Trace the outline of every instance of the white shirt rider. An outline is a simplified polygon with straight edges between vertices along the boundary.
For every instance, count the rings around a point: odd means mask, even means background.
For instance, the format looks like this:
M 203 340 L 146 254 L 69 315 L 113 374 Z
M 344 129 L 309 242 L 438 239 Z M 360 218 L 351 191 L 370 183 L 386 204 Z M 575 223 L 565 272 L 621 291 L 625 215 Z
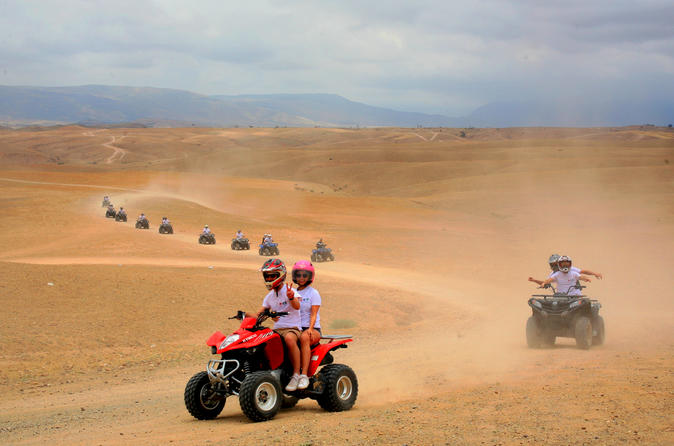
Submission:
M 244 238 L 244 234 L 240 231 L 237 231 L 236 235 L 236 239 L 240 240 L 240 239 Z
M 313 305 L 321 306 L 321 297 L 318 291 L 314 287 L 308 286 L 301 290 L 295 290 L 295 295 L 299 297 L 300 302 L 301 328 L 308 328 L 311 320 L 311 310 Z M 320 329 L 320 309 L 316 316 L 314 328 Z
M 565 293 L 568 295 L 575 296 L 583 294 L 580 289 L 576 288 L 576 285 L 580 276 L 581 276 L 579 272 L 571 270 L 567 273 L 560 271 L 555 272 L 551 274 L 550 278 L 557 283 L 557 291 L 560 293 Z
M 300 309 L 293 308 L 288 299 L 285 286 L 280 286 L 278 291 L 273 289 L 265 296 L 262 306 L 276 312 L 288 312 L 288 315 L 279 317 L 278 321 L 276 321 L 273 328 L 275 329 L 282 328 L 296 328 L 301 331 L 301 325 Z
M 203 230 L 203 234 L 209 234 L 211 233 L 210 228 L 206 226 Z

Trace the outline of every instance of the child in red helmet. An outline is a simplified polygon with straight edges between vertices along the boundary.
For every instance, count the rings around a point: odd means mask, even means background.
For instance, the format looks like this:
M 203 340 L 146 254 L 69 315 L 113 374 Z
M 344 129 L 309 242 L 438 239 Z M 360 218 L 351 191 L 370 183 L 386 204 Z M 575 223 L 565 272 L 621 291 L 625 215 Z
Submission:
M 293 375 L 285 389 L 290 392 L 297 389 L 300 378 L 300 351 L 297 344 L 301 334 L 300 329 L 301 324 L 300 311 L 300 304 L 291 285 L 285 285 L 286 271 L 284 263 L 279 259 L 269 259 L 263 265 L 261 269 L 266 286 L 270 291 L 265 297 L 261 307 L 257 314 L 247 316 L 256 317 L 266 309 L 278 312 L 288 312 L 287 316 L 282 316 L 275 320 L 274 328 L 283 338 L 287 346 L 293 369 Z
M 295 263 L 292 270 L 292 279 L 294 283 L 298 285 L 297 291 L 301 306 L 300 310 L 302 331 L 300 339 L 301 353 L 301 367 L 302 373 L 298 385 L 298 389 L 303 389 L 307 388 L 309 384 L 309 380 L 306 374 L 309 367 L 311 352 L 311 346 L 319 341 L 321 336 L 320 319 L 319 311 L 321 304 L 321 297 L 318 291 L 311 286 L 315 276 L 315 270 L 311 262 L 304 260 Z

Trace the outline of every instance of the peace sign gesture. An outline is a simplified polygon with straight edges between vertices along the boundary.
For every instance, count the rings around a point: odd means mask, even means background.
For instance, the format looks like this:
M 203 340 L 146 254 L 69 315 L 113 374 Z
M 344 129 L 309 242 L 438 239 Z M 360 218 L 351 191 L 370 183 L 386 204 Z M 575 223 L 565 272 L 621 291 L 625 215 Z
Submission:
M 293 300 L 294 298 L 294 294 L 295 294 L 291 284 L 286 284 L 286 295 L 289 300 Z

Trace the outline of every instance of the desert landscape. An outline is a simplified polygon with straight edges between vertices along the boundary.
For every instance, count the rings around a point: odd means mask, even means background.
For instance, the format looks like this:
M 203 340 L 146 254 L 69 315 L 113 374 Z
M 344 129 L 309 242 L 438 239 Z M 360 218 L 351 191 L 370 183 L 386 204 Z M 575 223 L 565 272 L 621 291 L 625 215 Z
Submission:
M 671 277 L 674 266 L 674 130 L 665 127 L 456 129 L 446 128 L 92 128 L 68 126 L 0 131 L 0 443 L 16 445 L 229 444 L 329 445 L 334 444 L 463 445 L 674 444 L 674 294 Z M 259 269 L 264 260 L 255 248 L 263 233 L 271 232 L 287 265 L 308 257 L 321 236 L 335 252 L 335 261 L 316 265 L 324 334 L 352 334 L 355 341 L 335 354 L 336 362 L 351 365 L 359 379 L 359 397 L 352 411 L 328 414 L 309 399 L 263 423 L 252 423 L 243 415 L 236 398 L 229 399 L 222 414 L 212 421 L 197 421 L 186 411 L 182 396 L 187 380 L 212 357 L 205 341 L 213 331 L 232 332 L 239 323 L 226 319 L 240 310 L 257 310 L 266 292 Z M 538 290 L 526 277 L 546 278 L 551 253 L 568 254 L 576 266 L 603 273 L 603 280 L 593 279 L 585 292 L 601 302 L 606 325 L 606 344 L 581 351 L 572 339 L 559 339 L 553 348 L 529 349 L 525 340 L 525 323 L 531 312 L 526 299 Z M 128 224 L 104 218 L 103 195 L 129 210 Z M 229 242 L 239 228 L 251 239 L 251 251 L 231 251 Z M 196 238 L 205 223 L 217 236 L 216 246 L 199 245 Z M 169 217 L 176 233 L 162 236 L 156 230 L 163 215 Z M 142 211 L 150 218 L 150 231 L 135 230 L 132 223 Z

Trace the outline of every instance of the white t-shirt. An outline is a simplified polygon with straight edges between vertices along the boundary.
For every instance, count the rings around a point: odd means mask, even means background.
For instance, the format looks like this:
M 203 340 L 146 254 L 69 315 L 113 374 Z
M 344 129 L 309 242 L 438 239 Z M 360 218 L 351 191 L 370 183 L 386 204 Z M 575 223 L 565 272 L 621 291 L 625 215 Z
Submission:
M 575 287 L 577 281 L 581 274 L 572 270 L 567 273 L 564 273 L 560 271 L 554 273 L 550 276 L 557 284 L 557 291 L 561 293 L 566 293 L 569 295 L 582 295 L 581 290 Z
M 282 286 L 278 292 L 275 290 L 271 290 L 265 297 L 262 304 L 264 308 L 268 308 L 277 312 L 288 312 L 289 314 L 285 316 L 281 316 L 278 321 L 276 321 L 273 328 L 275 329 L 282 328 L 297 328 L 301 331 L 301 325 L 300 310 L 293 308 L 288 299 L 286 293 L 286 287 Z M 295 299 L 299 298 L 295 289 Z
M 299 296 L 301 308 L 300 307 L 301 319 L 301 328 L 309 327 L 311 319 L 311 308 L 316 305 L 321 306 L 321 297 L 318 291 L 310 286 L 308 286 L 302 290 L 296 290 L 296 296 Z M 316 318 L 315 323 L 313 328 L 321 328 L 320 323 L 320 308 Z
M 570 272 L 575 272 L 579 274 L 580 274 L 581 270 L 578 268 L 574 266 L 571 266 L 570 268 Z M 554 273 L 555 272 L 551 272 L 548 277 L 551 278 Z

